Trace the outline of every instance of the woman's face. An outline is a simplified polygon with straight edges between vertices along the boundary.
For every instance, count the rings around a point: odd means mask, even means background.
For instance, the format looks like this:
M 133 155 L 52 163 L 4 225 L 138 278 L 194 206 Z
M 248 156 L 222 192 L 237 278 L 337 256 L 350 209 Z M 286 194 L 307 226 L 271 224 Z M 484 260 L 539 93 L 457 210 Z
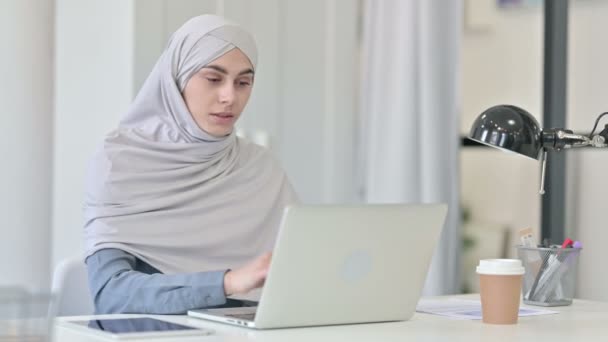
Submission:
M 231 133 L 250 96 L 254 79 L 254 73 L 253 68 L 249 60 L 239 49 L 235 48 L 205 66 L 190 78 L 182 94 L 186 105 L 198 126 L 206 132 L 217 138 Z

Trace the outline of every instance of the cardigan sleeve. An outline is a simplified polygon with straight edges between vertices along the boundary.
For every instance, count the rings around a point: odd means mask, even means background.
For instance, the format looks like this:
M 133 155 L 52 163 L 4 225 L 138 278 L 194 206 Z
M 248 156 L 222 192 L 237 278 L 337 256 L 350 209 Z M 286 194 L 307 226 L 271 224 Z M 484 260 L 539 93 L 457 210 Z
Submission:
M 224 291 L 224 275 L 228 270 L 166 275 L 134 256 L 119 249 L 102 249 L 90 256 L 86 260 L 90 289 L 95 306 L 96 314 L 125 313 L 168 314 L 184 314 L 189 310 L 222 305 L 226 303 L 226 297 Z

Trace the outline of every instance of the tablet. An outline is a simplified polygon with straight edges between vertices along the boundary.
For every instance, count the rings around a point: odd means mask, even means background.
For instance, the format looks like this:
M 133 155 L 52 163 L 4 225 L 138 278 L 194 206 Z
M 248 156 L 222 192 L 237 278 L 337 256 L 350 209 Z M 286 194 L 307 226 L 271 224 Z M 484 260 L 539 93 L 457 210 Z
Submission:
M 189 326 L 148 317 L 139 317 L 137 318 L 96 319 L 86 320 L 78 320 L 62 321 L 63 325 L 72 327 L 89 332 L 100 334 L 118 339 L 150 338 L 153 337 L 178 336 L 205 335 L 213 334 L 212 330 L 196 327 Z

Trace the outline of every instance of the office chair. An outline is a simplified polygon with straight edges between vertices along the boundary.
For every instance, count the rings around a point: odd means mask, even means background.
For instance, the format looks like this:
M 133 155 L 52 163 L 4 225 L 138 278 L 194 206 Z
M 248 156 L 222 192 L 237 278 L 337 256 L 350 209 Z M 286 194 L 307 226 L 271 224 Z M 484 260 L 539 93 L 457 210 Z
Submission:
M 55 312 L 57 316 L 92 315 L 94 312 L 94 305 L 89 290 L 86 266 L 81 257 L 73 257 L 61 261 L 56 267 L 53 275 L 52 290 L 56 297 L 55 304 Z

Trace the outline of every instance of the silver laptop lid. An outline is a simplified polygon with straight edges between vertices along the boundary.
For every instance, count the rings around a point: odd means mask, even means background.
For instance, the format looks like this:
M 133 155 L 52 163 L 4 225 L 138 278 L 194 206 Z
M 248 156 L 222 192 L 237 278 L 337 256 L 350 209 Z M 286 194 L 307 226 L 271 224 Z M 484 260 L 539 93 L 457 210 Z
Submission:
M 286 209 L 274 251 L 270 269 L 255 318 L 255 327 L 260 328 L 270 328 L 406 320 L 412 316 L 421 293 L 433 252 L 443 226 L 447 211 L 447 204 L 425 204 L 419 205 L 389 204 L 341 206 L 327 205 L 290 207 Z

